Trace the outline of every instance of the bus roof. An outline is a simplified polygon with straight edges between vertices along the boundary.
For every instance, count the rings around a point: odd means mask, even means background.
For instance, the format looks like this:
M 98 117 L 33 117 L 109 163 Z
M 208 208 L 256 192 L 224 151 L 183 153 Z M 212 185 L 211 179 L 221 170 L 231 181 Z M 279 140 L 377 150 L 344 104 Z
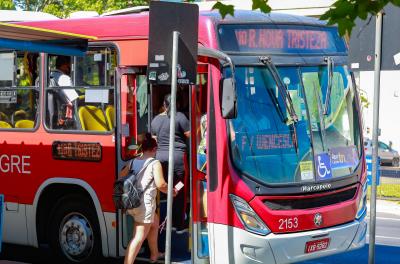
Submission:
M 79 34 L 95 36 L 100 40 L 107 40 L 128 39 L 140 37 L 146 39 L 148 35 L 149 17 L 148 12 L 143 12 L 138 14 L 134 14 L 113 16 L 72 19 L 62 19 L 55 21 L 45 21 L 25 22 L 21 24 L 68 32 Z M 292 15 L 276 13 L 265 14 L 257 11 L 237 10 L 234 17 L 228 16 L 223 20 L 217 11 L 205 11 L 200 13 L 199 25 L 200 29 L 200 39 L 202 38 L 201 33 L 201 28 L 207 27 L 210 23 L 214 24 L 225 23 L 268 23 L 273 24 L 277 23 L 296 24 L 321 25 L 325 25 L 325 22 L 319 20 L 314 18 Z

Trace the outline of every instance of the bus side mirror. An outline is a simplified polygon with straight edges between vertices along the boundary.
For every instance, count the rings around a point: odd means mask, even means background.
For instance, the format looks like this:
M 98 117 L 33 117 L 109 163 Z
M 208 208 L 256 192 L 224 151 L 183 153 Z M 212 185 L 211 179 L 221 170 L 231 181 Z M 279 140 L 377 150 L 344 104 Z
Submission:
M 236 91 L 234 82 L 233 78 L 226 78 L 222 80 L 222 84 L 221 105 L 221 109 L 222 117 L 225 119 L 233 119 L 237 117 L 237 102 Z

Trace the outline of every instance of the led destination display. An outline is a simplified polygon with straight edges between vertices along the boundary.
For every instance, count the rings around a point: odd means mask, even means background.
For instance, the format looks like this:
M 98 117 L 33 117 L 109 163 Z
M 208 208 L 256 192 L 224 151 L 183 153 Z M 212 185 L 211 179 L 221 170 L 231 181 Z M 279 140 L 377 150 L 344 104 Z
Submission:
M 55 141 L 52 146 L 53 157 L 56 159 L 69 160 L 93 161 L 101 161 L 102 157 L 102 149 L 100 144 L 96 143 L 72 142 L 67 142 Z
M 267 52 L 276 53 L 340 53 L 346 51 L 346 47 L 344 42 L 339 35 L 336 28 L 326 27 L 319 27 L 288 25 L 281 26 L 267 25 L 255 25 L 251 24 L 245 25 L 221 25 L 219 29 L 220 43 L 222 50 L 230 52 L 263 53 Z

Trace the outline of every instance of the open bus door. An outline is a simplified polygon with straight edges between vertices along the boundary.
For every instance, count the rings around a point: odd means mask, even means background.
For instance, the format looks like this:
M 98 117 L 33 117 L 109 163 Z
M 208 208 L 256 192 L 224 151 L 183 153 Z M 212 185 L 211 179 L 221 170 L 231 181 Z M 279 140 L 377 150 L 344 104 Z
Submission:
M 193 263 L 208 263 L 209 252 L 208 245 L 207 210 L 207 147 L 206 143 L 207 127 L 207 96 L 209 92 L 209 64 L 199 64 L 197 74 L 197 84 L 191 88 L 191 161 L 190 166 L 191 174 L 191 219 L 192 221 L 191 236 L 192 257 Z
M 131 159 L 135 158 L 138 153 L 138 148 L 143 137 L 147 131 L 148 117 L 148 92 L 145 68 L 133 67 L 119 67 L 116 74 L 117 78 L 117 132 L 116 136 L 117 148 L 117 161 L 118 165 L 116 174 L 118 178 L 126 167 Z M 133 219 L 118 209 L 117 216 L 118 227 L 117 229 L 118 235 L 117 244 L 119 256 L 123 256 L 132 236 L 133 224 Z
M 208 157 L 206 144 L 207 140 L 207 126 L 210 113 L 209 106 L 210 94 L 213 90 L 212 83 L 218 87 L 222 61 L 233 67 L 228 57 L 224 54 L 218 51 L 202 48 L 200 52 L 204 53 L 199 61 L 197 80 L 197 84 L 188 88 L 190 98 L 184 98 L 190 101 L 189 108 L 189 115 L 191 122 L 190 159 L 190 217 L 191 227 L 186 235 L 179 235 L 172 231 L 172 261 L 190 261 L 194 263 L 209 263 L 209 247 L 208 243 L 214 239 L 208 231 L 207 206 L 207 163 Z M 137 156 L 137 148 L 148 129 L 153 115 L 160 106 L 160 101 L 168 91 L 167 87 L 149 87 L 146 80 L 145 69 L 132 67 L 119 67 L 117 71 L 117 88 L 118 94 L 117 113 L 117 139 L 118 159 L 117 174 L 127 165 L 129 160 Z M 118 255 L 123 256 L 132 236 L 133 219 L 119 211 L 117 217 L 118 221 Z M 166 201 L 160 201 L 160 222 L 164 221 L 166 212 Z M 159 250 L 164 252 L 165 242 L 165 229 L 159 236 Z M 143 250 L 138 254 L 138 259 L 148 255 Z M 218 72 L 213 80 L 210 71 Z

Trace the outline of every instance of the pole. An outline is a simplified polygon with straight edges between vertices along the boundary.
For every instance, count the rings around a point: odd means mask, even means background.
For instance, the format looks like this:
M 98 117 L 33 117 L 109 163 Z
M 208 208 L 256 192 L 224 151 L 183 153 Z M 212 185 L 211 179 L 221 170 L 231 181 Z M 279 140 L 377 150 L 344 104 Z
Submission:
M 172 221 L 173 190 L 173 183 L 174 161 L 175 132 L 176 101 L 177 85 L 177 71 L 178 49 L 178 42 L 180 33 L 174 30 L 173 35 L 173 41 L 172 62 L 171 85 L 170 123 L 169 146 L 169 154 L 168 177 L 168 184 L 167 207 L 167 217 L 166 240 L 166 247 L 165 264 L 171 264 L 171 243 Z
M 369 237 L 369 259 L 368 264 L 375 264 L 375 245 L 376 223 L 376 182 L 378 155 L 378 147 L 379 125 L 379 112 L 380 90 L 380 82 L 381 60 L 382 31 L 383 17 L 383 11 L 381 11 L 377 14 L 376 21 L 375 51 L 374 93 L 373 110 L 373 129 L 372 152 L 372 175 L 371 190 L 370 213 L 370 226 L 369 228 L 370 232 Z

